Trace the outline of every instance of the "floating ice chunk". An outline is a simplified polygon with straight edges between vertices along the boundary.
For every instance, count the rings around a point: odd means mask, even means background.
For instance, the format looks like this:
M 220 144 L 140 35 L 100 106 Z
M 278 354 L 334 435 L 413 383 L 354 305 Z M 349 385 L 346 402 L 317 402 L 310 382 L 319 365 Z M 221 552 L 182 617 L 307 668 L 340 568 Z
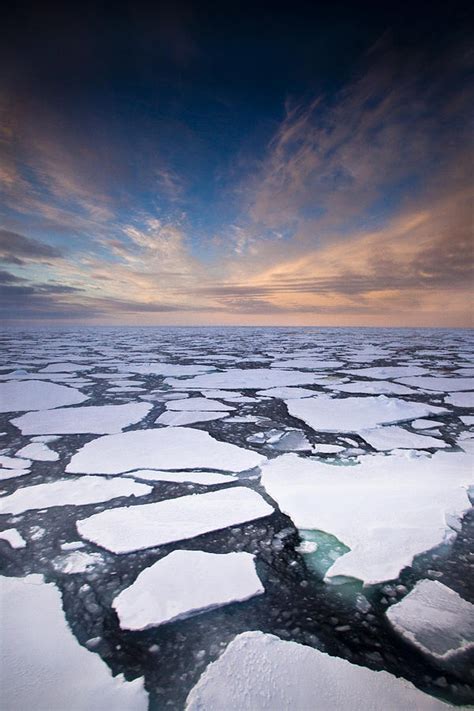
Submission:
M 247 600 L 256 595 L 265 593 L 255 569 L 254 555 L 244 552 L 233 552 L 225 554 L 217 554 L 191 550 L 177 550 L 166 556 L 141 572 L 133 584 L 118 595 L 112 605 L 116 611 L 123 629 L 140 630 L 204 612 L 230 603 Z
M 311 709 L 326 711 L 396 711 L 439 711 L 448 710 L 450 706 L 420 691 L 405 679 L 396 677 L 385 671 L 374 671 L 351 663 L 343 659 L 331 656 L 311 647 L 280 639 L 273 635 L 252 631 L 238 635 L 229 645 L 218 659 L 209 665 L 187 697 L 185 711 L 226 711 L 231 708 L 246 711 L 304 711 Z
M 358 465 L 341 467 L 288 454 L 268 461 L 262 468 L 262 484 L 284 513 L 288 514 L 299 529 L 310 529 L 323 531 L 334 536 L 351 550 L 336 560 L 325 577 L 347 576 L 360 579 L 370 584 L 398 577 L 402 568 L 410 564 L 415 556 L 442 543 L 450 530 L 450 521 L 459 519 L 470 506 L 467 489 L 472 480 L 472 460 L 468 454 L 438 452 L 431 456 L 414 457 L 409 453 L 397 452 L 388 457 L 384 455 L 362 456 Z
M 214 439 L 206 432 L 196 429 L 181 427 L 174 427 L 132 431 L 101 437 L 86 444 L 73 456 L 66 468 L 67 472 L 80 473 L 116 474 L 141 468 L 176 469 L 211 468 L 232 471 L 241 471 L 255 467 L 264 461 L 265 457 L 252 451 Z
M 421 417 L 426 415 L 447 412 L 444 408 L 437 407 L 422 403 L 407 402 L 396 398 L 389 398 L 385 396 L 352 397 L 336 399 L 325 394 L 312 398 L 285 400 L 289 413 L 293 416 L 302 420 L 316 431 L 341 432 L 358 432 L 362 430 L 372 428 L 379 424 L 399 422 Z
M 317 375 L 300 371 L 280 370 L 268 368 L 258 368 L 256 369 L 235 369 L 202 375 L 186 380 L 186 388 L 200 390 L 210 388 L 237 390 L 248 389 L 258 389 L 285 386 L 311 384 L 317 381 Z M 167 377 L 165 383 L 170 386 L 179 388 L 183 387 L 183 381 Z
M 207 471 L 176 472 L 149 470 L 138 470 L 123 476 L 131 477 L 148 481 L 165 481 L 177 483 L 194 483 L 204 485 L 212 485 L 230 483 L 236 482 L 236 478 L 230 475 L 225 475 L 217 472 Z
M 439 421 L 427 419 L 418 419 L 410 423 L 413 428 L 418 429 L 430 429 L 435 428 L 443 424 Z
M 0 587 L 0 609 L 9 612 L 0 617 L 0 686 L 2 690 L 2 708 L 6 711 L 33 709 L 55 711 L 102 711 L 109 708 L 115 711 L 146 711 L 148 703 L 142 679 L 126 682 L 122 675 L 112 677 L 110 670 L 99 657 L 78 644 L 68 627 L 63 613 L 60 593 L 53 584 L 45 584 L 40 575 L 30 575 L 24 578 L 2 577 Z
M 227 414 L 227 412 L 215 412 L 211 411 L 207 412 L 195 411 L 175 411 L 177 412 L 169 411 L 163 413 L 155 420 L 155 424 L 158 424 L 170 426 L 183 426 L 199 422 L 212 421 L 224 418 Z
M 474 648 L 474 605 L 460 597 L 456 592 L 437 581 L 424 579 L 418 582 L 410 593 L 399 602 L 388 609 L 386 613 L 388 620 L 397 633 L 437 663 L 443 665 L 470 649 Z
M 243 416 L 238 416 L 226 417 L 225 422 L 228 423 L 259 423 L 264 422 L 267 418 L 251 415 L 241 415 Z
M 429 372 L 427 369 L 416 366 L 373 366 L 367 368 L 347 370 L 343 371 L 352 375 L 383 380 L 397 378 L 401 378 L 413 376 L 419 376 L 424 375 Z
M 77 528 L 81 536 L 115 553 L 122 553 L 161 545 L 194 537 L 209 532 L 236 525 L 273 514 L 273 508 L 259 495 L 252 490 L 244 487 L 235 487 L 204 494 L 190 495 L 140 506 L 124 507 L 107 510 L 77 522 Z
M 77 506 L 107 501 L 118 497 L 139 496 L 150 493 L 153 489 L 148 485 L 136 483 L 126 479 L 105 480 L 101 477 L 93 476 L 88 476 L 73 480 L 61 480 L 22 488 L 9 495 L 0 498 L 0 513 L 11 513 L 16 514 L 28 510 L 46 508 L 57 506 L 73 505 Z
M 344 365 L 341 361 L 335 360 L 321 360 L 316 358 L 306 357 L 301 357 L 288 360 L 278 361 L 271 362 L 271 367 L 297 369 L 299 368 L 316 370 L 317 369 L 336 369 Z
M 402 378 L 400 379 L 402 383 L 427 390 L 432 390 L 442 392 L 450 392 L 474 390 L 474 379 L 467 377 L 413 377 L 411 378 Z
M 236 409 L 234 407 L 205 397 L 195 397 L 181 400 L 172 400 L 166 403 L 167 410 L 180 411 L 231 411 Z
M 38 461 L 57 461 L 59 458 L 59 454 L 51 449 L 44 443 L 36 442 L 38 443 L 33 442 L 20 449 L 16 454 L 20 457 L 28 457 L 33 460 Z
M 326 454 L 333 453 L 339 453 L 345 450 L 347 448 L 339 445 L 326 444 L 322 443 L 317 443 L 313 445 L 313 451 L 316 453 L 322 453 Z
M 145 417 L 153 406 L 147 403 L 141 402 L 119 405 L 87 406 L 83 407 L 63 408 L 47 411 L 31 412 L 12 420 L 12 424 L 19 428 L 23 434 L 78 434 L 83 433 L 110 434 L 119 432 L 125 427 L 140 421 Z
M 4 455 L 0 455 L 0 467 L 6 467 L 10 469 L 22 469 L 31 466 L 32 463 L 31 460 L 24 458 L 11 457 Z
M 474 416 L 461 416 L 460 418 L 464 425 L 469 426 L 470 426 L 474 425 Z
M 459 392 L 450 395 L 445 398 L 444 402 L 453 406 L 463 408 L 474 408 L 474 392 Z
M 45 373 L 62 373 L 75 372 L 93 369 L 94 365 L 80 365 L 76 363 L 66 362 L 61 363 L 54 363 L 42 368 L 40 372 Z
M 17 549 L 26 547 L 26 542 L 16 528 L 10 528 L 0 532 L 0 539 L 4 540 L 8 542 L 12 548 Z M 1 625 L 0 630 L 1 632 Z
M 30 469 L 12 469 L 0 468 L 0 481 L 23 476 L 30 474 Z
M 417 392 L 411 388 L 405 386 L 394 382 L 379 380 L 374 382 L 366 381 L 353 382 L 345 384 L 332 384 L 325 385 L 325 387 L 342 392 L 353 393 L 371 394 L 375 395 L 382 394 L 394 394 L 398 395 L 411 394 Z
M 415 434 L 397 426 L 388 426 L 362 431 L 360 431 L 360 436 L 375 449 L 381 451 L 399 448 L 412 449 L 446 448 L 450 446 L 444 440 L 423 435 Z
M 55 570 L 67 574 L 74 574 L 87 572 L 90 568 L 103 563 L 103 558 L 101 554 L 97 553 L 88 553 L 80 551 L 74 551 L 66 555 L 61 555 L 56 557 L 52 560 L 52 564 Z
M 276 387 L 258 391 L 257 395 L 265 397 L 270 397 L 282 399 L 302 398 L 314 396 L 317 393 L 313 390 L 304 388 L 292 387 Z
M 48 382 L 33 380 L 29 381 L 19 381 L 0 383 L 0 412 L 9 412 L 39 410 L 45 410 L 68 405 L 78 404 L 83 402 L 89 398 L 77 390 L 73 388 Z
M 137 373 L 143 375 L 150 375 L 173 376 L 179 377 L 188 376 L 205 373 L 216 369 L 210 365 L 184 365 L 156 362 L 158 363 L 136 364 L 128 364 L 118 367 L 117 370 L 121 371 L 122 369 L 128 372 Z M 181 386 L 184 384 L 181 380 Z

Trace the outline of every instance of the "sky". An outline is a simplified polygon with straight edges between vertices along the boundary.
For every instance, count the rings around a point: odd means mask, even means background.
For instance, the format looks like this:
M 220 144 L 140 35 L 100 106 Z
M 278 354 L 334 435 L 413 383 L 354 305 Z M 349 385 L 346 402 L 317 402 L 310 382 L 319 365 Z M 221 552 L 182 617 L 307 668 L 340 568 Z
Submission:
M 5 324 L 230 325 L 472 327 L 473 248 L 472 237 L 472 42 L 470 47 L 468 3 L 330 2 L 157 2 L 14 3 L 2 16 L 0 47 L 0 316 Z

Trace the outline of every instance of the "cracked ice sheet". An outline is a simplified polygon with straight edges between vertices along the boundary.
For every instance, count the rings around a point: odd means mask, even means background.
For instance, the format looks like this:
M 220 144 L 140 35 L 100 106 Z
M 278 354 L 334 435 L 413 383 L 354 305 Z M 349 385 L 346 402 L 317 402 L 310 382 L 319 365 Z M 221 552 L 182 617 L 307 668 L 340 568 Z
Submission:
M 208 532 L 218 530 L 268 516 L 273 513 L 273 508 L 258 494 L 250 489 L 238 486 L 210 493 L 190 495 L 139 506 L 122 507 L 104 511 L 77 522 L 77 530 L 81 536 L 115 553 L 125 553 L 157 546 L 198 536 Z
M 397 398 L 390 398 L 383 395 L 363 397 L 333 398 L 327 394 L 311 398 L 285 400 L 290 415 L 303 421 L 316 431 L 337 432 L 352 432 L 357 433 L 363 430 L 372 428 L 380 424 L 392 423 L 406 421 L 428 415 L 448 412 L 445 408 L 418 403 L 404 401 Z
M 89 398 L 74 388 L 47 382 L 32 380 L 30 381 L 14 381 L 0 384 L 0 412 L 8 412 L 42 410 L 47 410 L 63 406 L 78 404 L 83 402 Z
M 397 426 L 388 426 L 367 430 L 360 430 L 359 435 L 375 449 L 381 451 L 399 448 L 412 449 L 445 448 L 451 446 L 441 439 L 423 435 L 416 434 Z
M 151 429 L 131 431 L 124 433 L 100 437 L 84 445 L 72 458 L 66 469 L 67 473 L 116 474 L 144 468 L 169 469 L 173 470 L 180 469 L 207 468 L 239 472 L 259 465 L 266 459 L 263 455 L 215 439 L 206 432 L 185 427 Z
M 470 649 L 474 648 L 474 605 L 460 597 L 456 592 L 439 582 L 425 579 L 418 582 L 410 593 L 386 611 L 386 616 L 396 632 L 420 651 L 442 665 Z
M 449 532 L 454 535 L 449 527 L 453 520 L 458 520 L 471 506 L 466 490 L 473 480 L 472 458 L 464 453 L 449 453 L 439 452 L 431 456 L 421 456 L 408 453 L 395 452 L 390 455 L 364 455 L 357 465 L 341 467 L 288 454 L 269 461 L 262 468 L 262 484 L 284 513 L 288 514 L 299 529 L 310 529 L 323 531 L 334 536 L 351 550 L 336 560 L 326 574 L 327 579 L 343 576 L 361 579 L 368 585 L 396 578 L 404 567 L 410 564 L 415 556 L 442 543 Z
M 175 412 L 171 411 L 163 412 L 155 421 L 155 424 L 159 424 L 169 426 L 184 426 L 195 423 L 221 419 L 227 416 L 227 412 L 218 412 L 180 411 Z
M 234 483 L 238 480 L 232 476 L 210 471 L 177 472 L 149 470 L 138 470 L 123 476 L 149 481 L 165 481 L 177 483 L 194 483 L 204 485 L 210 485 Z
M 404 384 L 426 390 L 428 390 L 453 393 L 451 392 L 474 390 L 474 378 L 464 377 L 409 377 L 398 379 Z
M 257 369 L 236 369 L 196 376 L 185 381 L 173 378 L 166 378 L 165 383 L 172 387 L 181 388 L 185 385 L 186 389 L 216 389 L 233 390 L 258 389 L 285 386 L 311 384 L 318 383 L 318 375 L 301 371 L 282 370 L 267 368 L 259 368 Z
M 119 432 L 125 427 L 141 421 L 152 409 L 152 405 L 142 402 L 119 405 L 91 406 L 68 408 L 61 408 L 54 410 L 30 412 L 10 421 L 26 435 L 37 434 L 78 434 L 83 433 L 110 434 Z
M 9 612 L 0 617 L 0 634 L 2 641 L 0 648 L 0 685 L 2 689 L 2 708 L 6 711 L 17 711 L 31 709 L 57 711 L 67 709 L 71 711 L 102 711 L 107 708 L 117 711 L 147 711 L 148 699 L 141 678 L 127 683 L 121 674 L 113 678 L 109 669 L 99 656 L 88 651 L 78 643 L 68 627 L 62 608 L 61 594 L 52 583 L 45 584 L 41 575 L 30 575 L 24 578 L 12 578 L 2 577 L 0 583 L 0 609 Z
M 264 588 L 256 572 L 253 554 L 245 552 L 233 552 L 225 554 L 218 554 L 195 550 L 176 550 L 141 572 L 133 584 L 121 592 L 114 600 L 112 604 L 119 618 L 121 629 L 140 630 L 205 612 L 230 603 L 245 601 L 256 595 L 264 593 Z
M 0 498 L 0 513 L 18 514 L 27 510 L 47 508 L 58 506 L 73 505 L 77 506 L 107 501 L 118 497 L 141 496 L 151 492 L 153 487 L 125 479 L 118 478 L 111 480 L 105 480 L 101 477 L 93 476 L 87 476 L 72 480 L 62 480 L 20 488 L 10 495 Z
M 218 659 L 209 665 L 187 697 L 186 711 L 227 711 L 232 708 L 241 711 L 299 711 L 313 709 L 323 711 L 399 711 L 411 709 L 418 711 L 447 711 L 450 706 L 420 691 L 403 678 L 398 678 L 385 671 L 375 671 L 353 664 L 343 659 L 331 656 L 316 649 L 290 641 L 283 641 L 276 636 L 257 631 L 250 631 L 236 636 Z

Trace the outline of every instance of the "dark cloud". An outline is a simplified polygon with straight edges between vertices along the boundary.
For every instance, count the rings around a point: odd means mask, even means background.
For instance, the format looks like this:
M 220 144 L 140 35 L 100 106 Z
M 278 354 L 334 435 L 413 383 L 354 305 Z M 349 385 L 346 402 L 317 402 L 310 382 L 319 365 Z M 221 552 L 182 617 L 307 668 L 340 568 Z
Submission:
M 0 256 L 6 263 L 21 264 L 26 260 L 39 260 L 56 259 L 63 256 L 63 252 L 59 249 L 38 240 L 15 232 L 0 228 Z

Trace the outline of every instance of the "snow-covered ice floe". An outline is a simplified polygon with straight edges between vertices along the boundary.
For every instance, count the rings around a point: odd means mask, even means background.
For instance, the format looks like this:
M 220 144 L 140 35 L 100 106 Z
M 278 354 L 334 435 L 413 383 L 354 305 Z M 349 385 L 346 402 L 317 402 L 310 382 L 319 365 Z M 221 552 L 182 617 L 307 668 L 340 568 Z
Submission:
M 401 378 L 400 382 L 413 387 L 421 388 L 425 390 L 431 390 L 441 392 L 450 392 L 474 390 L 474 378 L 462 377 L 413 377 Z
M 360 436 L 375 449 L 381 451 L 399 448 L 412 449 L 446 448 L 450 446 L 444 440 L 411 432 L 398 426 L 385 426 L 359 432 Z
M 212 531 L 234 526 L 272 514 L 274 509 L 258 494 L 249 488 L 239 486 L 203 494 L 190 495 L 138 506 L 122 507 L 104 511 L 77 522 L 77 529 L 81 536 L 115 553 L 122 553 L 161 545 L 191 538 Z
M 260 390 L 266 388 L 297 385 L 311 384 L 318 381 L 318 376 L 311 373 L 301 371 L 281 370 L 268 368 L 259 368 L 255 369 L 236 369 L 196 376 L 185 381 L 168 377 L 164 383 L 173 387 L 202 390 L 203 389 L 213 389 L 236 390 L 255 389 Z
M 474 408 L 474 392 L 457 392 L 447 396 L 444 401 L 446 404 L 451 405 L 462 408 Z
M 81 433 L 104 434 L 110 434 L 119 432 L 125 427 L 141 421 L 153 407 L 149 404 L 142 402 L 118 405 L 88 406 L 80 407 L 60 408 L 53 410 L 30 412 L 12 420 L 12 424 L 19 428 L 24 435 L 39 434 L 77 434 Z
M 335 561 L 326 574 L 328 580 L 339 576 L 356 578 L 370 584 L 396 578 L 404 567 L 410 564 L 415 556 L 442 543 L 448 534 L 455 535 L 449 524 L 458 520 L 470 507 L 467 489 L 473 480 L 472 457 L 463 453 L 437 453 L 431 456 L 415 456 L 398 452 L 391 455 L 364 455 L 355 466 L 337 466 L 288 454 L 268 461 L 262 468 L 262 482 L 266 490 L 277 503 L 282 511 L 291 517 L 297 528 L 318 530 L 333 535 L 351 550 Z
M 39 442 L 32 442 L 15 453 L 20 457 L 26 457 L 36 461 L 57 461 L 59 458 L 59 454 L 47 446 L 47 444 Z
M 88 651 L 75 640 L 65 620 L 60 593 L 53 584 L 45 584 L 41 575 L 30 575 L 24 578 L 0 577 L 0 606 L 2 622 L 0 652 L 0 685 L 2 698 L 1 705 L 3 711 L 66 711 L 103 711 L 108 708 L 117 711 L 145 711 L 148 707 L 148 698 L 141 678 L 128 682 L 120 675 L 115 677 L 99 656 Z
M 29 381 L 13 381 L 0 384 L 0 412 L 9 412 L 39 410 L 44 410 L 81 403 L 88 399 L 86 395 L 71 387 L 43 381 L 33 380 Z
M 382 395 L 378 396 L 337 398 L 333 398 L 327 395 L 321 395 L 311 398 L 285 400 L 290 415 L 302 420 L 316 431 L 339 432 L 359 432 L 363 430 L 373 428 L 380 424 L 400 422 L 422 417 L 432 414 L 444 413 L 447 409 L 422 403 L 409 402 L 396 398 L 392 398 Z
M 26 542 L 17 529 L 13 528 L 9 528 L 4 530 L 0 532 L 0 539 L 8 542 L 12 548 L 17 549 L 26 547 Z
M 166 406 L 168 410 L 177 411 L 203 411 L 222 412 L 236 410 L 233 406 L 219 402 L 219 401 L 204 397 L 194 397 L 180 400 L 172 400 L 168 402 Z
M 83 446 L 72 458 L 66 468 L 66 472 L 73 473 L 116 474 L 143 468 L 172 469 L 212 468 L 237 472 L 255 467 L 265 461 L 265 457 L 255 452 L 224 442 L 220 442 L 201 430 L 183 427 L 172 427 L 131 431 L 97 438 Z
M 115 599 L 112 606 L 116 610 L 122 629 L 139 630 L 204 612 L 229 603 L 247 600 L 256 595 L 264 593 L 264 589 L 256 572 L 253 554 L 242 552 L 233 552 L 225 554 L 217 554 L 193 550 L 177 550 L 166 556 L 141 572 L 133 584 L 120 593 Z
M 439 665 L 444 667 L 469 650 L 474 648 L 474 605 L 460 597 L 456 592 L 438 581 L 425 579 L 418 582 L 410 593 L 399 602 L 389 608 L 386 613 L 388 620 L 396 632 Z
M 447 710 L 450 706 L 420 691 L 405 679 L 396 677 L 385 671 L 375 671 L 355 665 L 343 659 L 331 656 L 316 649 L 290 641 L 284 641 L 273 635 L 252 631 L 238 635 L 215 662 L 210 664 L 188 696 L 185 711 L 227 711 L 232 708 L 241 711 L 365 711 L 435 711 Z
M 19 489 L 9 495 L 0 498 L 0 513 L 16 514 L 27 510 L 47 508 L 57 506 L 73 505 L 77 506 L 101 502 L 124 496 L 140 496 L 152 492 L 152 487 L 145 484 L 141 484 L 128 479 L 117 478 L 112 480 L 104 480 L 103 477 L 88 476 L 72 480 L 62 480 L 40 484 Z
M 175 411 L 169 410 L 164 412 L 155 420 L 155 424 L 176 427 L 184 426 L 195 423 L 218 420 L 226 417 L 228 413 L 226 412 L 206 411 Z

